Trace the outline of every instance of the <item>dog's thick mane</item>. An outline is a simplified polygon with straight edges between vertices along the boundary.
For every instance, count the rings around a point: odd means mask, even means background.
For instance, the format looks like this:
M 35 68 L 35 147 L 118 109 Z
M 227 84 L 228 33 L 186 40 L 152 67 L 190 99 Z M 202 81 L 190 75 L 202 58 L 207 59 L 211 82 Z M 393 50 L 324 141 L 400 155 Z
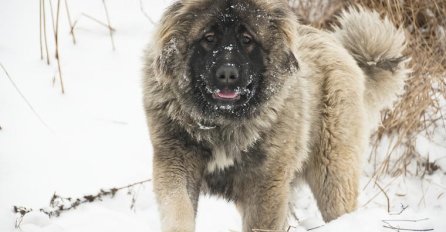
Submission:
M 190 56 L 188 52 L 189 46 L 187 38 L 178 35 L 186 33 L 180 30 L 191 27 L 184 24 L 192 24 L 201 19 L 190 14 L 190 7 L 197 7 L 206 8 L 206 5 L 213 4 L 214 1 L 204 0 L 186 0 L 177 3 L 170 7 L 166 14 L 169 18 L 164 17 L 161 21 L 161 27 L 155 34 L 155 45 L 151 51 L 146 51 L 146 57 L 152 58 L 146 60 L 145 72 L 147 76 L 154 76 L 154 78 L 145 78 L 145 92 L 152 92 L 151 96 L 160 96 L 156 99 L 146 100 L 146 104 L 156 114 L 163 113 L 158 117 L 166 117 L 182 126 L 195 141 L 207 143 L 212 146 L 222 146 L 226 144 L 239 150 L 246 150 L 258 140 L 262 134 L 271 129 L 279 116 L 291 88 L 303 88 L 296 85 L 299 73 L 297 69 L 278 69 L 276 64 L 278 58 L 273 56 L 267 58 L 268 66 L 277 68 L 273 70 L 266 70 L 265 78 L 282 78 L 287 79 L 282 86 L 277 86 L 268 90 L 274 93 L 271 98 L 266 100 L 263 104 L 257 107 L 255 116 L 249 117 L 244 117 L 237 120 L 233 120 L 222 117 L 211 117 L 202 114 L 199 110 L 190 108 L 192 101 L 185 93 L 191 93 L 191 86 L 187 67 L 175 64 L 186 64 Z M 268 15 L 270 24 L 275 27 L 283 29 L 283 41 L 287 41 L 288 50 L 293 53 L 298 20 L 292 15 L 284 1 L 254 1 L 248 4 L 258 4 L 263 6 L 259 9 L 267 9 L 276 15 Z M 286 50 L 275 45 L 272 49 Z M 290 74 L 296 75 L 296 78 L 289 78 Z M 270 52 L 273 54 L 285 52 Z

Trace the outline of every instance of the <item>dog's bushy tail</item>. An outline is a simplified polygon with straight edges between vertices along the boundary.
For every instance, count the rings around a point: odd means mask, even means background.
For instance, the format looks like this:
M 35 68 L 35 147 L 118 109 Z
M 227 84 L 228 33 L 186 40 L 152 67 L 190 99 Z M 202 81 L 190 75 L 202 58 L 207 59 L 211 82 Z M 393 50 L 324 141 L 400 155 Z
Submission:
M 376 117 L 383 108 L 391 106 L 398 94 L 402 92 L 405 80 L 409 72 L 406 65 L 408 59 L 402 55 L 406 42 L 404 31 L 395 27 L 391 21 L 387 18 L 381 19 L 377 12 L 366 10 L 360 7 L 351 7 L 347 10 L 343 11 L 339 17 L 340 25 L 334 28 L 334 33 L 337 38 L 355 59 L 366 75 L 367 75 L 365 101 L 368 106 L 369 113 Z

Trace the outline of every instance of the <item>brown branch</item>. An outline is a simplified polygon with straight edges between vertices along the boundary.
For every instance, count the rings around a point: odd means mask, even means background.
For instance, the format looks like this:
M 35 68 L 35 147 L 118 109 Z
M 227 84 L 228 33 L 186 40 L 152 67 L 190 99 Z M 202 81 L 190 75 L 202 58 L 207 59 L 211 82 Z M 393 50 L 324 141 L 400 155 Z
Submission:
M 72 31 L 73 25 L 71 18 L 68 4 L 67 0 L 65 0 L 65 6 L 68 20 L 70 27 L 70 33 L 72 36 L 73 44 L 76 44 L 76 39 L 73 29 Z
M 392 229 L 398 231 L 398 232 L 401 231 L 432 231 L 435 230 L 431 228 L 425 229 L 415 229 L 403 228 L 391 226 L 383 225 L 384 228 Z
M 94 17 L 89 15 L 85 13 L 81 13 L 81 17 L 79 17 L 73 24 L 72 29 L 73 31 L 75 27 L 76 27 L 82 16 L 87 18 L 109 29 L 110 30 L 114 31 L 116 30 L 112 27 L 103 22 L 98 19 L 94 18 Z
M 47 62 L 48 66 L 50 63 L 48 48 L 47 36 L 46 25 L 46 13 L 45 4 L 45 0 L 41 0 L 42 6 L 42 10 L 43 26 L 44 38 L 46 54 Z
M 113 37 L 113 30 L 111 30 L 111 26 L 110 19 L 106 4 L 105 0 L 101 1 L 103 2 L 104 9 L 106 14 L 107 22 L 109 30 L 109 33 L 112 45 L 113 50 L 115 50 L 115 45 Z
M 60 81 L 61 87 L 61 91 L 63 95 L 65 93 L 63 80 L 62 75 L 61 65 L 60 60 L 59 41 L 59 24 L 60 6 L 60 0 L 58 0 L 56 15 L 56 21 L 54 34 L 55 38 L 56 53 L 55 54 L 58 66 L 59 79 Z M 51 3 L 51 0 L 50 1 Z
M 380 192 L 377 192 L 376 194 L 369 199 L 366 203 L 361 206 L 361 207 L 365 207 L 366 206 L 371 202 L 378 196 L 379 196 Z M 386 188 L 395 181 L 398 177 L 394 177 L 384 188 Z M 364 188 L 363 191 L 365 188 L 364 186 Z
M 402 220 L 398 219 L 392 220 L 382 220 L 383 224 L 384 223 L 386 224 L 382 226 L 385 228 L 392 229 L 398 231 L 431 231 L 435 230 L 431 228 L 425 229 L 418 229 L 402 228 L 391 225 L 390 222 L 411 222 L 415 223 L 416 222 L 428 220 L 428 218 L 423 218 L 425 219 L 409 220 Z
M 402 204 L 401 205 L 401 210 L 399 212 L 393 213 L 389 213 L 389 215 L 401 215 L 409 206 L 410 205 L 406 205 L 406 206 Z
M 24 216 L 32 211 L 32 209 L 24 207 L 20 207 L 14 206 L 13 208 L 13 212 L 19 214 L 20 216 L 16 219 L 14 227 L 17 229 L 20 229 L 21 222 L 23 221 Z
M 314 228 L 307 229 L 307 231 L 310 231 L 318 229 L 324 226 L 325 225 L 319 225 L 321 226 L 312 227 Z
M 83 204 L 95 202 L 100 201 L 107 197 L 113 198 L 116 194 L 118 192 L 122 190 L 127 189 L 131 192 L 131 188 L 135 186 L 143 184 L 151 181 L 151 179 L 147 179 L 142 181 L 137 182 L 124 186 L 115 188 L 107 189 L 100 189 L 98 193 L 93 195 L 85 195 L 79 198 L 62 197 L 54 193 L 50 200 L 49 206 L 45 208 L 40 208 L 38 211 L 45 214 L 49 217 L 56 217 L 60 216 L 64 212 L 76 209 L 79 206 Z M 24 216 L 34 210 L 31 208 L 22 207 L 18 206 L 13 206 L 13 212 L 19 214 L 18 218 L 16 220 L 16 228 L 19 228 Z M 134 207 L 136 196 L 132 197 L 131 207 Z
M 391 219 L 381 220 L 385 223 L 392 222 L 416 222 L 429 220 L 429 218 L 425 218 L 421 219 Z
M 266 229 L 253 229 L 250 231 L 255 232 L 290 232 L 291 230 L 292 229 L 297 227 L 292 226 L 288 226 L 288 227 L 285 231 L 283 230 Z
M 287 232 L 282 230 L 277 230 L 263 229 L 252 229 L 252 232 Z
M 43 28 L 41 27 L 43 26 L 42 23 L 42 0 L 39 0 L 39 40 L 40 50 L 41 60 L 43 60 L 43 49 L 42 32 Z
M 387 193 L 386 192 L 378 183 L 377 180 L 375 183 L 378 188 L 379 188 L 386 198 L 387 202 L 387 212 L 390 213 L 390 200 Z

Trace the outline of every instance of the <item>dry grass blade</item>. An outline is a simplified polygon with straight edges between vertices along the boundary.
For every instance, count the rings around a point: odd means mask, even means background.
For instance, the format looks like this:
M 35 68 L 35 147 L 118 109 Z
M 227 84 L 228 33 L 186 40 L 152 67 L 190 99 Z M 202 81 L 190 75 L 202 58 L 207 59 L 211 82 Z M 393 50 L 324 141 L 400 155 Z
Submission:
M 80 20 L 82 16 L 83 17 L 87 18 L 99 24 L 100 25 L 105 27 L 113 31 L 114 31 L 116 30 L 112 27 L 103 22 L 96 18 L 85 13 L 81 13 L 81 17 L 80 17 L 76 20 L 75 21 L 73 24 L 73 28 L 75 28 Z
M 87 195 L 77 198 L 67 197 L 63 197 L 58 195 L 54 193 L 50 200 L 49 206 L 44 208 L 40 208 L 38 211 L 45 214 L 49 217 L 59 217 L 62 213 L 73 210 L 81 205 L 94 202 L 100 201 L 107 197 L 113 198 L 116 194 L 118 192 L 126 189 L 131 192 L 133 187 L 138 186 L 151 181 L 151 179 L 147 179 L 142 181 L 137 182 L 120 187 L 107 189 L 101 189 L 95 194 Z M 19 206 L 13 206 L 13 212 L 14 212 L 20 215 L 16 220 L 16 228 L 19 228 L 24 216 L 30 212 L 35 211 L 31 208 Z M 136 195 L 132 199 L 132 207 L 134 204 Z
M 42 32 L 43 28 L 42 27 L 42 0 L 39 0 L 39 40 L 40 50 L 41 60 L 43 60 L 43 49 Z
M 149 22 L 153 25 L 155 25 L 155 23 L 147 13 L 145 12 L 142 0 L 139 1 L 140 7 L 140 9 L 142 13 Z
M 46 56 L 47 60 L 47 63 L 49 66 L 50 62 L 48 48 L 47 34 L 46 27 L 46 15 L 45 0 L 40 0 L 42 8 L 41 7 L 41 12 L 40 12 L 43 25 L 43 34 L 45 45 Z
M 378 183 L 379 182 L 375 182 L 375 184 L 380 190 L 384 195 L 387 201 L 387 212 L 390 213 L 390 201 L 389 197 L 387 193 Z
M 115 45 L 113 37 L 113 31 L 111 26 L 110 19 L 106 4 L 105 0 L 103 0 L 103 4 L 106 15 L 107 21 L 107 25 L 109 29 L 109 32 L 112 45 L 113 50 L 115 50 Z
M 361 5 L 379 12 L 383 16 L 385 15 L 399 27 L 405 28 L 408 39 L 408 48 L 404 54 L 412 58 L 409 64 L 413 71 L 405 87 L 405 93 L 401 96 L 401 100 L 396 103 L 393 110 L 383 112 L 382 126 L 377 130 L 372 139 L 374 148 L 369 161 L 374 163 L 376 168 L 373 177 L 375 182 L 382 174 L 401 175 L 416 175 L 421 176 L 425 173 L 432 173 L 431 165 L 427 159 L 417 152 L 416 141 L 419 134 L 431 138 L 436 128 L 443 127 L 446 131 L 446 56 L 444 56 L 446 49 L 446 1 L 442 0 L 425 1 L 421 0 L 382 0 L 378 1 L 372 0 L 317 0 L 313 1 L 299 0 L 289 0 L 290 3 L 305 24 L 310 24 L 316 27 L 329 29 L 331 24 L 336 23 L 336 16 L 341 10 L 353 5 Z M 390 142 L 387 154 L 384 160 L 377 158 L 377 149 L 385 140 Z M 414 163 L 415 169 L 409 166 Z
M 54 32 L 55 42 L 56 51 L 55 54 L 57 62 L 59 78 L 61 87 L 61 91 L 63 95 L 65 93 L 64 82 L 63 82 L 61 66 L 60 59 L 59 37 L 59 25 L 60 7 L 60 0 L 58 0 L 56 14 L 55 28 Z
M 32 105 L 25 96 L 13 80 L 1 62 L 0 65 L 6 76 L 15 89 L 19 94 L 33 113 L 44 126 L 51 131 L 52 131 L 50 127 L 47 124 L 37 112 Z
M 76 39 L 73 28 L 73 24 L 71 19 L 70 12 L 67 0 L 65 0 L 65 5 L 67 16 L 68 21 L 70 26 L 70 33 L 72 36 L 73 44 L 76 44 Z

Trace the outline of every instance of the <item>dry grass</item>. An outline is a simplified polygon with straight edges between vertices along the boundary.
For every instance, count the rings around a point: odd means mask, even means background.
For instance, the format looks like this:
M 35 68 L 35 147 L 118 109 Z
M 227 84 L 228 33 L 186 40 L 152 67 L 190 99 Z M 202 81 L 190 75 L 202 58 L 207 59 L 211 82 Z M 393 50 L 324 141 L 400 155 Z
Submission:
M 398 26 L 405 28 L 409 42 L 406 54 L 412 58 L 410 65 L 413 71 L 406 83 L 405 92 L 394 106 L 394 110 L 389 110 L 382 113 L 382 126 L 377 130 L 372 139 L 374 148 L 369 160 L 376 166 L 374 177 L 378 178 L 381 174 L 404 175 L 412 174 L 421 176 L 433 171 L 437 168 L 435 164 L 424 158 L 417 152 L 416 141 L 417 136 L 421 135 L 431 138 L 435 129 L 441 127 L 446 130 L 446 117 L 445 113 L 446 97 L 446 35 L 446 0 L 434 0 L 430 1 L 420 0 L 317 0 L 313 1 L 299 0 L 289 0 L 304 23 L 310 24 L 316 27 L 328 29 L 332 23 L 336 23 L 336 15 L 343 9 L 351 5 L 358 4 L 377 11 L 382 15 L 386 15 Z M 377 158 L 377 149 L 386 140 L 390 142 L 385 159 Z

